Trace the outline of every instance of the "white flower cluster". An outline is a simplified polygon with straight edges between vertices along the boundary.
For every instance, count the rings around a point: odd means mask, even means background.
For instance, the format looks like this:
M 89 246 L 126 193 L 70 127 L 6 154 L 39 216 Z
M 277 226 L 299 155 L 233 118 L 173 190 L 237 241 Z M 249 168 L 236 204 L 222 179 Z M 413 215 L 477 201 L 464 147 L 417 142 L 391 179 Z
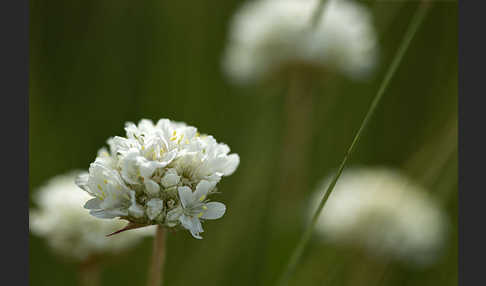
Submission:
M 134 223 L 145 225 L 159 224 L 168 227 L 182 227 L 190 231 L 194 237 L 200 239 L 199 233 L 203 232 L 201 220 L 218 219 L 224 215 L 226 208 L 224 204 L 217 202 L 209 202 L 209 195 L 216 193 L 216 185 L 222 177 L 232 174 L 239 164 L 239 155 L 229 154 L 230 148 L 226 145 L 218 142 L 211 136 L 199 134 L 196 128 L 183 123 L 162 119 L 155 124 L 150 120 L 142 119 L 138 125 L 128 122 L 125 127 L 126 137 L 113 137 L 108 140 L 109 150 L 103 148 L 99 151 L 96 160 L 90 165 L 89 172 L 79 176 L 76 181 L 77 185 L 94 197 L 84 205 L 94 217 L 105 218 L 119 217 Z
M 322 212 L 317 223 L 316 230 L 322 237 L 334 242 L 362 246 L 373 254 L 390 256 L 402 260 L 414 262 L 418 265 L 425 265 L 433 262 L 438 255 L 444 240 L 444 236 L 447 224 L 444 214 L 432 198 L 428 196 L 426 191 L 395 170 L 383 168 L 355 168 L 343 172 Z M 326 179 L 312 201 L 314 212 L 331 179 Z
M 93 256 L 109 253 L 117 253 L 130 247 L 141 241 L 145 236 L 153 235 L 155 231 L 154 227 L 149 227 L 127 232 L 122 235 L 105 238 L 106 235 L 123 227 L 127 223 L 121 220 L 100 220 L 90 215 L 82 206 L 92 197 L 88 194 L 80 190 L 74 183 L 75 177 L 80 172 L 73 172 L 57 176 L 49 181 L 35 193 L 34 198 L 38 208 L 30 210 L 29 217 L 30 230 L 36 235 L 45 238 L 49 245 L 57 254 L 81 261 Z
M 320 0 L 253 0 L 244 4 L 234 17 L 230 30 L 229 41 L 223 60 L 223 68 L 230 78 L 239 83 L 249 83 L 276 72 L 290 65 L 307 65 L 329 69 L 336 69 L 352 77 L 358 78 L 368 75 L 375 65 L 377 57 L 377 43 L 376 34 L 369 11 L 362 5 L 350 0 L 329 0 L 323 10 L 321 20 L 314 29 L 310 29 L 312 16 Z

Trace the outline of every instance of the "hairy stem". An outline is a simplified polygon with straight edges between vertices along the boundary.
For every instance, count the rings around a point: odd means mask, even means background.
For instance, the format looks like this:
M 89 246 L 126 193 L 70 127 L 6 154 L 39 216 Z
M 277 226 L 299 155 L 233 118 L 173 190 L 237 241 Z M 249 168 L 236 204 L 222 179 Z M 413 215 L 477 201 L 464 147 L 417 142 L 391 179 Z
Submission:
M 410 25 L 394 58 L 370 106 L 366 115 L 363 120 L 348 149 L 333 179 L 327 189 L 315 213 L 312 218 L 311 222 L 302 236 L 295 249 L 279 282 L 279 285 L 288 285 L 290 278 L 294 272 L 297 264 L 301 257 L 304 249 L 310 238 L 316 223 L 323 208 L 328 199 L 348 160 L 360 139 L 363 131 L 368 124 L 370 119 L 375 112 L 378 105 L 382 98 L 384 93 L 403 58 L 406 51 L 409 46 L 412 39 L 425 17 L 429 7 L 428 2 L 423 2 L 420 5 L 412 20 Z

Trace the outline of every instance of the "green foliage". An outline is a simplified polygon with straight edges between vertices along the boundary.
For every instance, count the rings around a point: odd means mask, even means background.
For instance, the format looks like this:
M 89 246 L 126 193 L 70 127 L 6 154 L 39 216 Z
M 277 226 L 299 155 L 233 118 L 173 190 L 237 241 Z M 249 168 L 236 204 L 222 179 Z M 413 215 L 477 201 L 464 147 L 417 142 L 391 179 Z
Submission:
M 220 70 L 221 55 L 224 48 L 229 20 L 241 1 L 79 1 L 31 1 L 30 18 L 30 194 L 48 178 L 72 169 L 86 169 L 108 136 L 123 134 L 124 121 L 166 118 L 186 122 L 228 144 L 241 158 L 239 170 L 218 185 L 223 194 L 219 198 L 229 207 L 225 217 L 218 221 L 205 223 L 204 241 L 195 240 L 185 232 L 169 233 L 165 282 L 170 285 L 275 285 L 304 228 L 302 212 L 309 195 L 320 180 L 338 167 L 383 77 L 416 8 L 416 3 L 397 1 L 366 1 L 374 13 L 381 44 L 380 68 L 370 82 L 353 82 L 335 74 L 316 87 L 313 117 L 314 124 L 308 181 L 297 194 L 292 194 L 292 204 L 284 204 L 288 196 L 277 189 L 285 115 L 283 108 L 287 84 L 275 82 L 261 87 L 239 88 L 229 84 Z M 333 245 L 309 242 L 291 285 L 352 285 L 358 279 L 370 279 L 370 285 L 457 285 L 457 153 L 455 149 L 433 180 L 425 180 L 423 176 L 443 154 L 439 152 L 444 144 L 458 141 L 456 131 L 445 141 L 441 139 L 457 120 L 457 3 L 439 2 L 434 4 L 390 85 L 349 164 L 384 165 L 400 168 L 425 185 L 442 201 L 451 223 L 446 251 L 437 264 L 422 271 L 396 262 L 388 264 L 385 270 L 357 254 Z M 32 285 L 70 285 L 76 282 L 76 267 L 53 256 L 41 239 L 30 236 L 30 281 Z M 107 261 L 102 277 L 103 285 L 144 285 L 150 259 L 151 240 L 147 240 L 123 256 Z

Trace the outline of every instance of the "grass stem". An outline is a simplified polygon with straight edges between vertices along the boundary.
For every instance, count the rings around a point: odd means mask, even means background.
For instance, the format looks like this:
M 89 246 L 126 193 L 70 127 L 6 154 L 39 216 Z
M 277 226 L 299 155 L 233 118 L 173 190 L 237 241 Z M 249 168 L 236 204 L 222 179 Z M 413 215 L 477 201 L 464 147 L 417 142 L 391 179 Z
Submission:
M 333 178 L 324 195 L 315 213 L 312 218 L 311 223 L 303 234 L 294 251 L 278 284 L 282 286 L 288 285 L 290 279 L 295 270 L 296 266 L 302 255 L 303 251 L 311 236 L 320 214 L 340 176 L 350 156 L 356 147 L 361 137 L 363 131 L 368 124 L 382 98 L 385 91 L 388 86 L 390 81 L 400 64 L 410 44 L 420 25 L 424 19 L 430 6 L 428 0 L 419 4 L 419 6 L 405 34 L 401 44 L 389 68 L 386 73 L 384 78 L 358 130 L 353 139 L 351 144 L 347 150 L 338 170 Z
M 328 1 L 329 0 L 320 0 L 317 7 L 316 8 L 313 13 L 311 19 L 311 28 L 315 28 L 319 22 L 320 22 L 323 15 L 324 8 L 326 5 Z

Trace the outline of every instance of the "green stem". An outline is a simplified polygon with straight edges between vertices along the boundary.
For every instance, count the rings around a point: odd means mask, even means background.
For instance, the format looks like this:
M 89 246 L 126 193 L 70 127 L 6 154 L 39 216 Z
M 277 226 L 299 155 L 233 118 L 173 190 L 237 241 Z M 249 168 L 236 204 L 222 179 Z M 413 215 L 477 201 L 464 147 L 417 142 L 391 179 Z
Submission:
M 302 236 L 290 259 L 285 271 L 281 277 L 278 285 L 288 285 L 290 278 L 294 272 L 297 264 L 302 255 L 303 251 L 311 236 L 316 223 L 324 206 L 328 199 L 348 160 L 360 139 L 363 131 L 368 124 L 370 119 L 376 110 L 391 79 L 395 73 L 404 56 L 405 53 L 409 46 L 411 41 L 425 17 L 429 7 L 429 2 L 422 2 L 419 7 L 412 20 L 410 25 L 396 54 L 391 65 L 386 73 L 385 77 L 379 88 L 377 93 L 373 100 L 365 117 L 345 155 L 333 179 L 327 189 L 312 219 L 310 224 Z

